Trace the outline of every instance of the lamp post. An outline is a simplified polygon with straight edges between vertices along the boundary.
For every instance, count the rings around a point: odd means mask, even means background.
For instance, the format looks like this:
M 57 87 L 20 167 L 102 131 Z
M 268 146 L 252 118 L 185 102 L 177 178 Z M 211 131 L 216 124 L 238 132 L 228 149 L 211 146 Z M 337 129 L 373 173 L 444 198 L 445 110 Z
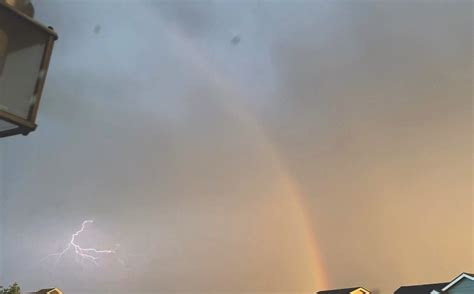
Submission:
M 34 11 L 33 7 L 29 0 L 0 0 L 0 138 L 20 134 L 26 135 L 37 128 L 36 118 L 54 44 L 58 37 L 51 27 L 47 27 L 33 19 Z

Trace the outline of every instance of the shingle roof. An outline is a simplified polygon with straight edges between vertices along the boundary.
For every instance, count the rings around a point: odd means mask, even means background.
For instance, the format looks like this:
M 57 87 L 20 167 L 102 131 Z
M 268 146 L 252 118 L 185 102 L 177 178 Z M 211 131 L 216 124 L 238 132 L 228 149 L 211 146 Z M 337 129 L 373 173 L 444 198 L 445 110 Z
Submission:
M 430 294 L 432 290 L 441 291 L 441 289 L 448 285 L 449 283 L 445 282 L 447 283 L 426 284 L 422 285 L 404 286 L 400 287 L 399 289 L 395 291 L 395 294 Z
M 43 289 L 35 293 L 36 294 L 47 294 L 51 291 L 56 290 L 56 291 L 52 293 L 63 293 L 58 290 L 60 289 L 54 288 L 50 288 L 48 289 Z
M 35 293 L 38 294 L 46 294 L 50 291 L 54 289 L 55 288 L 52 288 L 48 289 L 43 289 Z
M 352 287 L 354 288 L 339 289 L 333 290 L 329 290 L 319 291 L 316 293 L 321 294 L 349 294 L 350 292 L 360 288 L 362 287 Z

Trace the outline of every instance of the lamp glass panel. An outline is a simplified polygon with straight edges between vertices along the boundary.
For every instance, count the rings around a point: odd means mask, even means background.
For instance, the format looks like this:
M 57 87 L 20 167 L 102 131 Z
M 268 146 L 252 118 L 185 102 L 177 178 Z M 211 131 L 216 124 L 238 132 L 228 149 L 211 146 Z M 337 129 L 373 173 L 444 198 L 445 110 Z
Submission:
M 20 17 L 4 7 L 0 6 L 0 109 L 28 120 L 32 108 L 37 101 L 34 93 L 38 79 L 43 79 L 46 73 L 40 73 L 40 69 L 47 41 L 49 37 L 47 33 L 38 28 L 27 20 Z

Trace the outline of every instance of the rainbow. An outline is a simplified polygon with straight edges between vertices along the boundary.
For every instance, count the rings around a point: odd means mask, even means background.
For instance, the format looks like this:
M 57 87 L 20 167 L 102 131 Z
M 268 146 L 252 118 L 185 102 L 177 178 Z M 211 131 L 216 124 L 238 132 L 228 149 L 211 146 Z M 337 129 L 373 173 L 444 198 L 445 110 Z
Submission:
M 311 220 L 310 213 L 306 207 L 305 198 L 297 181 L 288 171 L 281 157 L 276 149 L 253 114 L 238 103 L 239 99 L 232 99 L 246 96 L 242 92 L 242 87 L 238 87 L 235 82 L 225 78 L 225 75 L 212 65 L 206 57 L 198 49 L 192 42 L 177 29 L 163 23 L 159 24 L 168 28 L 167 33 L 167 41 L 171 41 L 185 58 L 188 58 L 189 65 L 194 67 L 195 70 L 212 79 L 213 84 L 219 88 L 225 95 L 219 95 L 220 98 L 215 98 L 222 106 L 239 120 L 248 130 L 252 131 L 255 136 L 260 141 L 256 143 L 264 150 L 266 155 L 269 156 L 272 167 L 276 172 L 280 191 L 290 198 L 294 206 L 293 208 L 300 219 L 297 221 L 303 226 L 303 238 L 307 245 L 308 250 L 311 257 L 311 276 L 313 280 L 311 284 L 320 289 L 324 289 L 328 288 L 328 279 L 320 252 L 316 235 L 316 231 Z

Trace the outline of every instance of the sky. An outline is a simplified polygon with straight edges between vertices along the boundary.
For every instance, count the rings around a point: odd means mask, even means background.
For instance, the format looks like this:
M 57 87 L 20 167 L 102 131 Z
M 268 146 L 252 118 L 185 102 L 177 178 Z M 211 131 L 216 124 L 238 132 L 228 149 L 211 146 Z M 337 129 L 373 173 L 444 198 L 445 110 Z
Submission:
M 472 189 L 472 155 L 473 1 L 141 1 L 47 1 L 34 1 L 37 19 L 53 27 L 59 33 L 38 117 L 39 128 L 27 137 L 17 136 L 0 141 L 1 164 L 0 283 L 7 284 L 17 280 L 25 291 L 57 286 L 69 293 L 264 293 L 309 294 L 322 289 L 360 286 L 390 294 L 401 285 L 446 282 L 464 271 L 474 271 L 474 205 Z M 71 250 L 59 260 L 49 255 L 63 250 L 85 219 L 94 221 L 77 239 L 82 246 L 116 250 L 115 254 L 103 256 L 97 266 L 89 262 L 78 264 Z

